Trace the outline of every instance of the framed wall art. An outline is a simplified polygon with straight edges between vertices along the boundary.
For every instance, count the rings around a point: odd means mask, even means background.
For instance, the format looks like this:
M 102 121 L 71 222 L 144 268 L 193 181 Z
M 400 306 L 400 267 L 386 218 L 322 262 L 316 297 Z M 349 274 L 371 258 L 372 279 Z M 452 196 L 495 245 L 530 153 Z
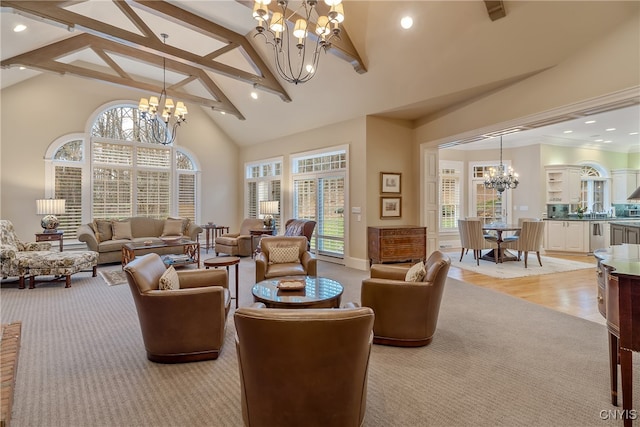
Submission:
M 401 218 L 401 197 L 380 197 L 380 219 L 393 218 Z
M 381 189 L 381 193 L 388 193 L 401 194 L 401 173 L 380 172 Z

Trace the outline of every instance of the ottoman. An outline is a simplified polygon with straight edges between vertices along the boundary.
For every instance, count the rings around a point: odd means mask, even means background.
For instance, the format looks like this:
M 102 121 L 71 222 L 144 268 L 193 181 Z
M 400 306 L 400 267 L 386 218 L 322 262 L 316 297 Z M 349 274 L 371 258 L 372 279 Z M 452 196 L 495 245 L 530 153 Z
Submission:
M 37 252 L 38 256 L 32 256 L 26 260 L 26 267 L 31 280 L 28 288 L 33 289 L 35 286 L 35 277 L 39 275 L 46 275 L 65 276 L 65 288 L 71 287 L 71 275 L 83 270 L 87 270 L 91 269 L 93 277 L 96 277 L 97 269 L 98 253 L 94 251 L 66 251 L 64 252 Z M 21 288 L 24 288 L 23 283 Z

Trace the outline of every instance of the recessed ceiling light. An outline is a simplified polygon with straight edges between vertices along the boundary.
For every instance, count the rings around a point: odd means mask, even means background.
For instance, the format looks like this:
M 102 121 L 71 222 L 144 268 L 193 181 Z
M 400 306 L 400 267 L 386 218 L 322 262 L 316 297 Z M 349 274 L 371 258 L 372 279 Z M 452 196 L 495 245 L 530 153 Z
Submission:
M 252 91 L 251 94 L 251 98 L 255 99 L 253 100 L 258 99 L 258 93 L 254 91 Z
M 606 140 L 602 142 L 606 143 L 610 143 L 613 141 L 611 140 Z
M 406 16 L 402 18 L 400 23 L 401 23 L 402 28 L 407 29 L 411 28 L 413 24 L 413 20 L 410 16 Z
M 638 132 L 633 132 L 629 133 L 630 136 L 634 135 L 638 135 Z
M 25 30 L 27 28 L 26 25 L 22 24 L 17 24 L 13 29 L 14 32 L 21 32 Z
M 27 68 L 23 66 L 21 66 L 20 65 L 19 70 L 24 70 Z
M 606 131 L 614 131 L 617 129 L 615 128 L 607 128 Z
M 219 112 L 222 114 L 220 115 L 226 115 L 226 112 L 224 111 Z
M 588 120 L 590 121 L 585 121 L 585 124 L 592 124 L 597 122 L 594 120 Z
M 562 133 L 567 134 L 569 134 L 573 132 L 572 130 L 566 130 Z
M 596 139 L 595 142 L 602 142 L 605 140 L 601 139 Z

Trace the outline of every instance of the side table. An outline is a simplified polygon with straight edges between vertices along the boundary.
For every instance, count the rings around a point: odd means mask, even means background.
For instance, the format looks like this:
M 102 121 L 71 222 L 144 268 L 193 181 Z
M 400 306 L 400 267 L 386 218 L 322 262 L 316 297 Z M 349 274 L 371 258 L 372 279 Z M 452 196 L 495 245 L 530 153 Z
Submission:
M 63 231 L 55 231 L 57 232 L 41 233 L 35 233 L 35 238 L 36 242 L 47 241 L 59 241 L 59 251 L 63 253 Z
M 201 226 L 205 231 L 205 242 L 206 240 L 205 248 L 206 254 L 210 248 L 213 249 L 215 248 L 215 238 L 229 232 L 229 226 L 222 226 L 214 224 L 209 223 Z
M 235 265 L 235 297 L 231 297 L 236 300 L 236 308 L 238 308 L 239 290 L 239 266 L 240 258 L 233 256 L 219 256 L 221 257 L 210 258 L 204 261 L 204 265 L 207 270 L 211 267 L 217 268 L 220 267 L 226 267 L 228 274 L 229 270 L 229 266 Z
M 251 229 L 249 230 L 251 237 L 251 257 L 254 258 L 256 249 L 254 246 L 254 242 L 255 236 L 272 235 L 274 235 L 275 228 L 262 228 L 260 229 Z

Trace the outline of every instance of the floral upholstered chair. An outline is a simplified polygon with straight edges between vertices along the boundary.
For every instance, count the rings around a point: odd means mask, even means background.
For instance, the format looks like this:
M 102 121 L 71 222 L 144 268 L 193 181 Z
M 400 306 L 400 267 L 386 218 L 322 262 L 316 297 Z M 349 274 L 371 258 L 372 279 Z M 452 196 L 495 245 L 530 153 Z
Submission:
M 35 276 L 40 275 L 48 275 L 65 276 L 66 282 L 66 287 L 70 287 L 70 276 L 80 271 L 91 269 L 95 278 L 98 252 L 90 251 L 79 251 L 57 252 L 51 251 L 51 244 L 47 242 L 37 242 L 23 243 L 17 237 L 12 223 L 7 220 L 0 220 L 0 277 L 19 277 L 19 288 L 23 290 L 25 276 L 31 276 L 30 288 L 35 288 Z

